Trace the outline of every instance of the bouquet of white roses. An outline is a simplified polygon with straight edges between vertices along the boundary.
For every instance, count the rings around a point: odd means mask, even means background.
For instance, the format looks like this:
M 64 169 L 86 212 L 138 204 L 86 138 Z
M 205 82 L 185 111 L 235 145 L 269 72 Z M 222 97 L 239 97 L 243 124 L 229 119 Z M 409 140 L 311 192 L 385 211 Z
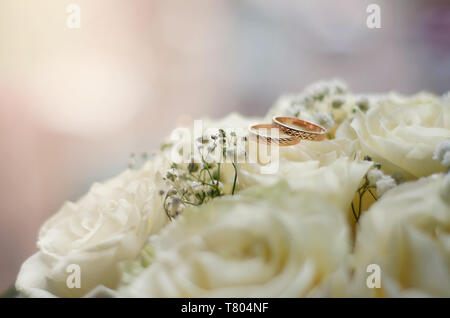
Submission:
M 234 113 L 219 121 L 204 120 L 191 127 L 177 128 L 157 152 L 140 167 L 133 166 L 111 180 L 93 185 L 88 193 L 76 202 L 68 202 L 41 227 L 37 243 L 39 251 L 23 263 L 15 286 L 23 296 L 36 297 L 353 297 L 450 296 L 450 113 L 450 97 L 422 93 L 412 96 L 401 96 L 393 93 L 381 95 L 358 95 L 351 93 L 340 80 L 313 84 L 299 94 L 281 97 L 263 118 L 245 118 Z M 305 140 L 283 147 L 277 145 L 274 137 L 250 139 L 248 128 L 258 122 L 270 121 L 275 116 L 286 116 L 316 125 L 328 133 L 320 140 Z M 268 151 L 270 160 L 265 160 L 262 150 Z M 265 149 L 269 140 L 276 146 Z

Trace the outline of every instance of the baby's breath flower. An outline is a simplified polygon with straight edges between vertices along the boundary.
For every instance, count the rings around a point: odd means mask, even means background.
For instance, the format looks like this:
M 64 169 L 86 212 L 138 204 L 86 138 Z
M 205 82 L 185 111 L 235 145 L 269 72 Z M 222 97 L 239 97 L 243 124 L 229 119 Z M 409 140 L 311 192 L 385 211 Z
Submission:
M 168 201 L 168 212 L 171 217 L 174 217 L 178 215 L 183 211 L 184 207 L 184 205 L 179 197 L 175 196 L 173 197 L 171 197 Z
M 433 155 L 433 159 L 436 160 L 440 161 L 440 162 L 445 168 L 450 169 L 450 140 L 447 140 L 438 145 Z
M 404 182 L 405 181 L 404 178 L 403 174 L 399 172 L 393 172 L 395 173 L 391 173 L 393 174 L 391 175 L 394 180 L 395 180 L 397 184 L 400 184 Z
M 177 193 L 176 189 L 172 187 L 168 190 L 167 195 L 171 196 L 169 195 L 176 195 Z
M 198 171 L 199 167 L 199 164 L 194 162 L 195 161 L 191 161 L 188 165 L 188 169 L 189 173 L 193 173 Z
M 332 89 L 330 89 L 330 92 L 334 94 L 343 94 L 348 92 L 348 88 L 346 83 L 344 81 L 337 79 L 335 79 L 331 81 Z
M 329 81 L 320 81 L 308 86 L 300 93 L 296 96 L 290 96 L 290 106 L 284 109 L 283 114 L 287 116 L 296 117 L 304 117 L 307 119 L 312 116 L 311 120 L 319 116 L 319 120 L 324 109 L 324 107 L 328 108 L 339 109 L 345 102 L 344 96 L 342 95 L 347 93 L 347 89 L 346 84 L 338 80 L 333 80 Z M 329 120 L 333 118 L 322 118 L 323 122 L 320 124 L 330 127 L 334 127 L 334 121 Z
M 224 194 L 222 182 L 220 182 L 220 167 L 223 157 L 227 157 L 231 160 L 235 173 L 233 184 L 232 195 L 236 187 L 237 173 L 236 159 L 242 154 L 246 156 L 245 147 L 238 143 L 238 137 L 235 131 L 226 132 L 224 129 L 216 129 L 209 138 L 204 135 L 196 140 L 197 144 L 198 152 L 192 154 L 191 161 L 187 164 L 172 164 L 170 168 L 163 179 L 167 182 L 169 189 L 164 198 L 163 205 L 165 211 L 170 220 L 180 214 L 184 209 L 185 205 L 191 205 L 198 206 L 203 204 L 214 198 Z
M 234 147 L 229 147 L 228 149 L 227 147 L 225 154 L 226 158 L 229 158 L 234 159 L 236 154 L 236 148 Z
M 202 194 L 207 191 L 207 186 L 199 182 L 195 181 L 193 181 L 191 185 L 192 192 L 195 194 Z
M 331 115 L 327 113 L 315 113 L 314 116 L 315 121 L 320 125 L 324 127 L 329 130 L 334 127 L 335 123 Z
M 369 108 L 369 99 L 365 96 L 359 96 L 356 101 L 356 104 L 361 111 L 366 112 Z
M 223 188 L 223 183 L 222 182 L 217 180 L 213 180 L 212 182 L 213 184 L 218 186 L 219 188 Z
M 314 83 L 306 88 L 305 91 L 306 94 L 315 99 L 321 100 L 324 96 L 329 95 L 343 94 L 347 92 L 347 85 L 342 81 L 337 79 L 329 81 L 321 81 Z
M 177 179 L 176 170 L 174 169 L 170 169 L 172 170 L 167 171 L 166 176 L 167 179 L 173 182 L 175 182 L 176 177 Z
M 378 196 L 381 196 L 389 190 L 395 187 L 396 186 L 396 182 L 395 181 L 392 177 L 388 175 L 384 175 L 383 177 L 376 182 L 376 189 Z
M 367 174 L 368 187 L 376 187 L 376 189 L 378 196 L 382 196 L 385 192 L 394 187 L 398 184 L 397 183 L 393 176 L 387 175 L 384 174 L 379 168 L 375 167 L 374 166 Z
M 374 168 L 376 169 L 372 169 L 368 172 L 367 177 L 370 186 L 376 186 L 376 184 L 384 175 L 382 171 L 378 169 Z
M 293 104 L 291 107 L 286 110 L 286 115 L 292 117 L 299 117 L 305 108 L 305 106 L 303 105 L 297 104 Z
M 345 99 L 341 96 L 337 96 L 333 98 L 332 102 L 332 106 L 334 109 L 338 109 L 342 107 L 341 106 L 345 103 Z
M 357 195 L 359 195 L 359 203 L 356 207 L 352 201 L 351 205 L 352 211 L 357 222 L 361 214 L 361 203 L 364 196 L 367 192 L 371 195 L 373 199 L 377 200 L 378 199 L 374 194 L 371 189 L 375 188 L 377 194 L 379 198 L 387 191 L 394 187 L 398 184 L 397 180 L 392 176 L 384 174 L 380 169 L 381 165 L 377 163 L 374 163 L 373 168 L 367 172 L 364 183 L 361 186 L 357 191 Z M 369 156 L 365 156 L 364 159 L 366 161 L 373 161 Z

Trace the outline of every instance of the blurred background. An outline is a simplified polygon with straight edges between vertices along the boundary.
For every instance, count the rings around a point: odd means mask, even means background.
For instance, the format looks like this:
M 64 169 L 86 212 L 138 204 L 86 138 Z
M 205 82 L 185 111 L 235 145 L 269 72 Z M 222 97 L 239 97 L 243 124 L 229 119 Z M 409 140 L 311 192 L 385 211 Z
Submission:
M 344 1 L 322 0 L 242 0 L 177 0 L 71 0 L 0 0 L 0 292 L 12 284 L 22 262 L 36 250 L 37 233 L 41 224 L 67 200 L 75 200 L 86 191 L 92 183 L 114 176 L 127 167 L 130 154 L 156 150 L 164 137 L 175 127 L 201 117 L 221 117 L 232 111 L 238 111 L 246 115 L 263 115 L 280 94 L 299 91 L 313 81 L 338 77 L 346 81 L 353 92 L 381 92 L 393 90 L 410 93 L 427 90 L 440 94 L 450 90 L 450 0 Z M 381 29 L 368 29 L 366 8 L 371 2 L 381 6 Z M 81 7 L 81 28 L 67 28 L 67 6 L 73 2 Z

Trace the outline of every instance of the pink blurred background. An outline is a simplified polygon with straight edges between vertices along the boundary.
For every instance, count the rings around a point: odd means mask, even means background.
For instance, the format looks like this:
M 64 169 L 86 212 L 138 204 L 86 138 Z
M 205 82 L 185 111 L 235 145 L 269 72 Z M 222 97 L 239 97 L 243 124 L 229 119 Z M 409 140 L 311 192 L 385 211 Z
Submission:
M 406 93 L 428 90 L 440 94 L 450 89 L 450 1 L 424 0 L 372 1 L 350 0 L 343 1 L 321 0 L 310 1 L 210 0 L 175 1 L 63 0 L 0 0 L 0 292 L 13 283 L 21 263 L 36 250 L 36 237 L 39 226 L 67 200 L 75 200 L 86 191 L 92 183 L 115 175 L 127 167 L 130 154 L 156 150 L 164 137 L 176 126 L 204 116 L 219 117 L 236 110 L 248 115 L 263 115 L 279 95 L 285 92 L 297 92 L 312 81 L 337 77 L 343 78 L 354 92 L 380 92 L 394 90 Z M 366 25 L 366 7 L 371 2 L 381 6 L 381 29 L 369 29 Z M 68 29 L 66 8 L 72 2 L 81 7 L 81 29 Z

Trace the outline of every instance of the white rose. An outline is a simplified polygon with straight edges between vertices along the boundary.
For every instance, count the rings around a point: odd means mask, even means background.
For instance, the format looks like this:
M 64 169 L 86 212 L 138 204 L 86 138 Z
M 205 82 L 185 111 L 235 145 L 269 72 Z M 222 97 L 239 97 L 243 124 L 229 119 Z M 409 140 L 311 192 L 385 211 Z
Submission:
M 406 179 L 412 179 L 443 171 L 443 166 L 437 161 L 433 159 L 433 153 L 439 144 L 450 137 L 450 107 L 443 104 L 441 100 L 430 95 L 422 94 L 409 98 L 405 98 L 395 95 L 391 95 L 386 98 L 379 98 L 376 104 L 372 106 L 366 113 L 357 109 L 354 117 L 349 119 L 340 126 L 336 133 L 336 137 L 356 138 L 359 142 L 363 154 L 382 164 L 382 170 L 389 174 L 400 171 Z
M 350 250 L 348 228 L 341 213 L 321 198 L 309 193 L 293 195 L 286 184 L 282 183 L 271 187 L 255 187 L 235 196 L 219 198 L 201 207 L 186 211 L 151 241 L 153 256 L 152 264 L 144 270 L 129 284 L 118 290 L 119 296 L 134 297 L 297 297 L 304 296 L 325 278 L 336 270 L 342 265 Z
M 296 145 L 279 148 L 279 165 L 280 169 L 271 175 L 260 174 L 261 164 L 248 162 L 251 155 L 247 146 L 247 162 L 239 161 L 237 165 L 238 169 L 237 190 L 243 190 L 250 186 L 261 184 L 272 184 L 277 182 L 281 179 L 287 179 L 292 188 L 300 190 L 308 189 L 324 195 L 336 204 L 339 208 L 347 210 L 364 176 L 373 164 L 366 161 L 353 160 L 357 147 L 357 142 L 346 138 L 341 138 L 317 142 L 302 141 Z M 221 128 L 234 130 L 239 141 L 248 134 L 247 128 L 251 125 L 261 121 L 261 119 L 246 118 L 234 113 L 221 120 L 216 121 L 204 120 L 201 127 L 205 130 L 212 128 Z M 224 192 L 229 195 L 233 186 L 235 170 L 230 162 L 221 164 L 221 174 L 220 179 L 224 185 Z M 193 128 L 184 130 L 183 134 L 191 137 L 180 137 L 178 149 L 184 148 L 190 149 L 189 145 L 195 141 Z
M 273 174 L 261 174 L 259 171 L 259 165 L 255 164 L 239 165 L 239 188 L 245 188 L 256 185 L 273 184 L 285 179 L 296 192 L 309 191 L 314 192 L 326 198 L 338 207 L 343 211 L 348 211 L 353 198 L 362 180 L 372 165 L 372 163 L 367 161 L 357 161 L 350 159 L 354 151 L 354 142 L 344 139 L 338 140 L 327 140 L 319 142 L 303 142 L 294 146 L 280 148 L 280 155 L 279 168 L 277 172 Z M 226 179 L 231 180 L 231 171 L 226 170 L 230 176 Z
M 115 288 L 120 278 L 118 263 L 125 260 L 134 259 L 139 253 L 152 230 L 156 231 L 167 221 L 161 206 L 157 187 L 155 183 L 157 171 L 154 163 L 150 162 L 140 170 L 128 170 L 117 177 L 102 184 L 94 184 L 88 193 L 75 203 L 68 202 L 54 215 L 44 223 L 39 233 L 38 246 L 40 251 L 29 258 L 22 266 L 16 282 L 16 287 L 24 296 L 39 297 L 55 296 L 74 297 L 82 296 L 99 285 Z M 69 264 L 79 265 L 80 271 L 80 288 L 68 288 L 66 282 L 71 272 L 67 272 Z
M 313 191 L 323 196 L 347 213 L 350 219 L 354 222 L 354 218 L 350 209 L 350 205 L 363 178 L 373 163 L 354 159 L 359 157 L 356 153 L 358 142 L 347 138 L 338 138 L 319 142 L 301 141 L 299 144 L 287 147 L 279 147 L 279 162 L 279 169 L 272 174 L 261 174 L 261 164 L 255 163 L 249 163 L 249 157 L 256 157 L 250 152 L 256 148 L 247 146 L 247 161 L 236 163 L 238 173 L 236 191 L 240 191 L 252 186 L 274 184 L 281 180 L 287 180 L 292 188 L 299 192 L 306 190 Z M 248 134 L 247 130 L 248 126 L 259 121 L 255 119 L 249 119 L 236 114 L 232 114 L 219 121 L 204 120 L 203 125 L 204 130 L 212 127 L 217 128 L 234 129 L 239 140 Z M 231 194 L 235 177 L 235 170 L 232 164 L 228 163 L 221 163 L 220 178 L 223 184 L 223 190 L 225 194 Z M 190 138 L 178 138 L 184 141 L 183 146 L 194 141 L 192 137 Z M 193 136 L 193 129 L 185 130 L 184 134 Z
M 450 297 L 450 202 L 445 200 L 450 197 L 449 175 L 438 174 L 412 182 L 405 183 L 391 190 L 378 200 L 361 218 L 355 246 L 355 275 L 353 279 L 353 296 L 369 296 L 392 297 L 417 296 L 437 296 Z M 366 271 L 368 264 L 378 264 L 381 269 L 381 288 L 369 289 L 366 285 L 366 280 L 369 275 Z

